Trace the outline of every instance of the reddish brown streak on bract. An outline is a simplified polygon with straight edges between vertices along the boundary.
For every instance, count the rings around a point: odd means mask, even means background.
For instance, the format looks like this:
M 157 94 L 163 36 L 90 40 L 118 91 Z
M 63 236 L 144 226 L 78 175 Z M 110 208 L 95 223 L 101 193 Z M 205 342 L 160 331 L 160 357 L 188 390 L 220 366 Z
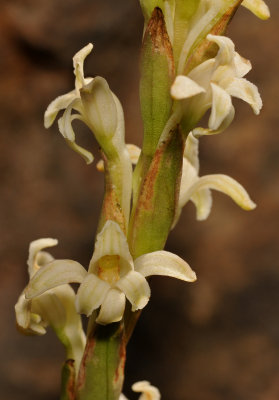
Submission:
M 66 362 L 67 365 L 70 371 L 70 377 L 67 384 L 67 392 L 69 400 L 75 400 L 75 373 L 74 364 L 74 360 L 70 359 L 69 358 Z
M 124 375 L 124 370 L 126 358 L 126 341 L 124 335 L 122 335 L 121 345 L 119 349 L 119 364 L 117 369 L 116 370 L 114 379 L 114 383 L 117 384 L 120 380 L 120 383 L 123 379 Z
M 83 356 L 81 363 L 79 372 L 78 377 L 77 387 L 78 391 L 84 386 L 86 378 L 86 369 L 87 359 L 91 360 L 93 355 L 95 346 L 96 345 L 96 341 L 93 337 L 89 337 L 87 341 Z
M 145 35 L 149 35 L 152 43 L 152 51 L 156 53 L 165 54 L 168 61 L 169 73 L 170 77 L 174 77 L 174 62 L 172 45 L 171 45 L 166 26 L 163 13 L 160 8 L 156 7 L 153 12 L 148 24 Z M 144 43 L 146 40 L 145 36 Z
M 161 161 L 166 145 L 165 143 L 159 147 L 156 151 L 151 164 L 148 172 L 144 180 L 138 204 L 137 211 L 143 209 L 147 211 L 152 211 L 153 207 L 154 188 L 156 179 L 158 175 L 159 168 Z

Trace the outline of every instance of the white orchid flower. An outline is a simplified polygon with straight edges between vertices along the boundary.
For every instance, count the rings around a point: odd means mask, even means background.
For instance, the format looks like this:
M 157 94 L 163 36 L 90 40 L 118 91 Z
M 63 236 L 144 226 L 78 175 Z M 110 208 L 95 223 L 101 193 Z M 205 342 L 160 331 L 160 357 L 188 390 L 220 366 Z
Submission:
M 156 387 L 151 385 L 148 381 L 141 381 L 134 383 L 132 386 L 132 391 L 142 393 L 139 398 L 138 400 L 160 400 L 161 396 L 159 391 Z M 128 400 L 122 393 L 119 398 L 119 400 Z
M 40 269 L 31 280 L 26 291 L 26 298 L 35 298 L 49 289 L 72 282 L 81 282 L 77 293 L 76 304 L 77 311 L 90 316 L 94 310 L 100 309 L 97 319 L 97 323 L 104 324 L 120 321 L 124 314 L 126 297 L 132 305 L 132 311 L 144 308 L 150 297 L 150 288 L 146 279 L 149 275 L 161 275 L 173 277 L 185 281 L 192 282 L 196 280 L 196 276 L 188 264 L 179 257 L 167 251 L 158 251 L 140 256 L 134 262 L 130 253 L 126 237 L 117 223 L 108 220 L 97 237 L 94 252 L 87 272 L 80 264 L 63 260 L 53 262 Z
M 231 97 L 236 97 L 241 99 L 248 103 L 252 108 L 255 114 L 259 114 L 262 107 L 262 101 L 256 86 L 247 80 L 243 78 L 251 69 L 251 65 L 249 61 L 242 58 L 234 49 L 234 44 L 228 37 L 211 35 L 207 35 L 208 40 L 214 42 L 219 46 L 219 50 L 215 58 L 210 59 L 195 67 L 187 76 L 179 75 L 176 78 L 171 89 L 171 94 L 174 99 L 181 101 L 181 106 L 184 117 L 185 123 L 189 125 L 195 125 L 210 107 L 211 111 L 208 124 L 209 130 L 200 129 L 194 130 L 194 134 L 198 136 L 206 134 L 218 133 L 227 127 L 231 122 L 234 116 L 234 106 L 233 108 Z
M 76 372 L 81 360 L 85 344 L 85 335 L 82 328 L 81 319 L 75 308 L 75 291 L 68 285 L 64 285 L 49 290 L 33 299 L 26 299 L 24 290 L 15 306 L 16 321 L 20 331 L 27 334 L 42 335 L 46 333 L 46 328 L 49 324 L 52 327 L 59 339 L 65 346 L 67 353 L 67 358 L 75 360 Z M 37 272 L 41 270 L 50 263 L 55 263 L 54 259 L 48 252 L 42 251 L 44 248 L 54 246 L 58 243 L 56 239 L 46 238 L 31 242 L 29 249 L 28 268 L 30 280 Z M 75 263 L 70 261 L 68 263 Z
M 85 78 L 83 68 L 85 59 L 93 49 L 93 45 L 90 43 L 73 56 L 73 62 L 75 78 L 75 89 L 72 91 L 55 99 L 48 107 L 45 113 L 44 120 L 45 127 L 48 128 L 52 125 L 59 111 L 65 110 L 62 116 L 58 121 L 58 126 L 61 133 L 70 147 L 84 158 L 88 165 L 93 161 L 92 153 L 78 145 L 75 138 L 75 133 L 72 126 L 72 122 L 77 119 L 83 121 L 93 133 L 100 146 L 107 161 L 106 165 L 110 173 L 110 181 L 116 192 L 118 197 L 118 201 L 125 217 L 126 225 L 128 224 L 128 220 L 130 209 L 132 182 L 132 167 L 127 149 L 125 143 L 125 131 L 123 110 L 119 100 L 110 89 L 108 84 L 103 77 Z
M 73 62 L 75 78 L 75 89 L 67 94 L 58 97 L 49 104 L 44 116 L 44 124 L 46 128 L 49 128 L 55 120 L 59 111 L 65 110 L 63 116 L 58 120 L 59 129 L 69 145 L 76 151 L 90 164 L 93 160 L 93 155 L 89 152 L 76 144 L 74 131 L 72 127 L 72 123 L 74 119 L 82 120 L 94 133 L 100 145 L 106 149 L 106 142 L 112 140 L 114 146 L 121 150 L 124 146 L 124 120 L 122 108 L 117 98 L 110 89 L 105 79 L 101 77 L 90 78 L 85 78 L 83 68 L 85 59 L 91 52 L 93 48 L 92 42 L 88 44 L 73 56 Z
M 197 215 L 197 220 L 205 220 L 210 214 L 212 203 L 211 189 L 219 191 L 227 195 L 241 207 L 245 210 L 253 210 L 256 206 L 255 204 L 250 198 L 245 189 L 237 181 L 226 175 L 220 174 L 206 175 L 199 178 L 198 139 L 195 138 L 191 132 L 187 137 L 183 160 L 182 177 L 177 212 L 173 227 L 178 220 L 182 209 L 190 199 L 196 207 Z

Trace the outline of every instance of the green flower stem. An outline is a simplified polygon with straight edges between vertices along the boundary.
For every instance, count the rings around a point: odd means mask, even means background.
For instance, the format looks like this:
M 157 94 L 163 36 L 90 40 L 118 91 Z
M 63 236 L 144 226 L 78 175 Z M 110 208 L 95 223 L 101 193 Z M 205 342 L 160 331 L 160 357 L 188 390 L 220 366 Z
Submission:
M 93 324 L 90 330 L 88 337 L 83 359 L 81 365 L 78 379 L 77 390 L 77 400 L 118 400 L 122 390 L 124 375 L 124 369 L 126 353 L 126 344 L 123 322 L 110 324 L 105 326 L 97 324 Z

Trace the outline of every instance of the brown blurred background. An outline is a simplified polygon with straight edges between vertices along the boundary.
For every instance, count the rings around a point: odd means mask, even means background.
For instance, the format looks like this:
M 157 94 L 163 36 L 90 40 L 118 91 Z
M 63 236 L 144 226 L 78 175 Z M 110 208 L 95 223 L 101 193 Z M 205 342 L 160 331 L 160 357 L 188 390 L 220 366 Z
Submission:
M 164 400 L 279 400 L 279 252 L 278 239 L 279 199 L 279 149 L 278 122 L 279 84 L 278 80 L 279 4 L 277 0 L 268 0 L 273 17 L 267 22 L 260 21 L 245 9 L 240 9 L 229 30 L 239 52 L 254 63 L 248 78 L 259 87 L 264 103 L 261 115 L 257 118 L 246 104 L 236 100 L 237 115 L 230 129 L 222 135 L 203 139 L 201 143 L 201 173 L 227 173 L 242 182 L 258 205 L 255 211 L 248 213 L 241 210 L 227 197 L 214 192 L 214 207 L 206 222 L 195 222 L 194 206 L 188 204 L 176 229 L 170 236 L 167 248 L 185 258 L 198 274 L 198 283 L 188 284 L 165 278 L 154 278 L 152 282 L 152 298 L 144 312 L 128 349 L 127 375 L 125 391 L 131 400 L 137 398 L 130 391 L 130 385 L 137 380 L 147 379 L 159 387 Z M 95 170 L 95 165 L 88 166 L 65 145 L 56 125 L 47 132 L 43 127 L 43 113 L 50 101 L 73 88 L 72 55 L 91 40 L 96 48 L 86 62 L 86 75 L 103 75 L 123 103 L 126 117 L 127 141 L 141 145 L 141 125 L 138 100 L 138 63 L 142 26 L 142 19 L 137 1 L 117 0 L 2 0 L 0 18 L 0 151 L 1 206 L 0 225 L 1 270 L 0 291 L 1 322 L 0 339 L 0 398 L 4 400 L 53 400 L 58 398 L 60 366 L 63 360 L 63 350 L 50 330 L 45 337 L 23 337 L 16 331 L 13 308 L 19 294 L 27 282 L 26 262 L 29 242 L 37 238 L 50 236 L 59 239 L 60 243 L 52 252 L 56 257 L 76 259 L 86 266 L 92 253 L 95 230 L 103 192 L 102 175 Z M 97 157 L 97 147 L 91 135 L 80 125 L 80 142 L 92 148 Z

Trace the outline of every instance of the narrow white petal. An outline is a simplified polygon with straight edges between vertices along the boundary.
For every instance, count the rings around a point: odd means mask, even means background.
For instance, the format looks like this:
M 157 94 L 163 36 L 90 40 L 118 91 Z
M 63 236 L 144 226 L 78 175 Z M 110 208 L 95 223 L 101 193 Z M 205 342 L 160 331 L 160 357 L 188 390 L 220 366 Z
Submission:
M 139 381 L 132 385 L 132 390 L 135 392 L 141 392 L 142 394 L 139 398 L 138 400 L 160 400 L 161 398 L 160 392 L 159 391 L 156 387 L 151 385 L 148 381 Z
M 246 210 L 251 210 L 256 207 L 255 203 L 251 200 L 248 194 L 242 185 L 240 185 L 237 181 L 226 175 L 220 174 L 215 174 L 213 175 L 207 175 L 200 178 L 191 188 L 188 193 L 189 199 L 191 198 L 193 194 L 202 189 L 213 189 L 221 192 L 228 195 L 230 197 L 242 208 Z
M 211 193 L 209 189 L 202 189 L 198 191 L 197 191 L 192 195 L 190 200 L 195 204 L 196 210 L 196 216 L 197 220 L 201 221 L 207 219 L 210 213 L 212 206 L 212 197 Z
M 197 172 L 198 174 L 199 170 L 199 156 L 198 158 L 199 152 L 199 144 L 198 139 L 194 136 L 192 132 L 190 132 L 186 140 L 184 153 L 184 157 L 191 163 Z
M 258 17 L 264 20 L 268 19 L 270 16 L 270 12 L 268 7 L 264 1 L 262 0 L 244 0 L 241 4 L 252 12 Z
M 55 260 L 38 270 L 37 272 L 30 281 L 25 293 L 26 298 L 32 298 L 38 296 L 46 291 L 55 287 L 63 284 L 76 282 L 81 283 L 85 277 L 87 273 L 83 266 L 77 262 L 70 260 Z
M 125 293 L 126 296 L 132 305 L 132 311 L 136 311 L 136 310 L 144 308 L 148 302 L 150 297 L 150 288 L 146 280 L 143 275 L 135 271 L 130 271 L 122 278 L 117 282 L 116 286 Z
M 112 287 L 108 292 L 103 302 L 98 316 L 96 320 L 97 323 L 104 325 L 111 323 L 120 321 L 122 319 L 125 308 L 125 303 L 126 301 L 125 294 L 118 289 Z
M 223 89 L 217 85 L 211 82 L 212 94 L 212 108 L 209 120 L 209 128 L 212 130 L 217 130 L 225 119 L 230 113 L 232 108 L 232 104 L 230 95 Z
M 252 68 L 251 62 L 248 60 L 242 57 L 236 52 L 235 51 L 234 58 L 234 63 L 236 70 L 236 77 L 241 78 L 247 74 Z
M 218 65 L 222 65 L 231 64 L 233 60 L 235 51 L 235 47 L 233 41 L 227 37 L 223 36 L 208 34 L 207 39 L 214 42 L 219 46 L 219 50 L 215 59 L 218 64 Z
M 17 325 L 22 328 L 25 329 L 27 328 L 30 322 L 31 304 L 31 300 L 27 300 L 24 293 L 22 293 L 19 298 L 15 306 L 15 312 Z
M 186 76 L 180 75 L 176 77 L 174 82 L 171 88 L 171 95 L 174 99 L 179 100 L 180 100 L 192 97 L 198 94 L 206 92 L 205 91 L 205 89 L 199 85 L 194 81 L 188 77 Z
M 53 123 L 59 111 L 67 108 L 71 102 L 75 99 L 76 95 L 75 91 L 72 91 L 64 95 L 58 97 L 50 103 L 45 112 L 44 117 L 44 124 L 45 128 L 49 128 Z
M 78 312 L 90 316 L 93 311 L 101 306 L 107 294 L 111 287 L 108 283 L 104 281 L 99 278 L 94 274 L 89 273 L 83 281 L 78 290 L 76 298 L 76 308 Z
M 248 103 L 252 108 L 255 114 L 258 115 L 262 107 L 262 101 L 259 93 L 257 88 L 254 84 L 247 80 L 243 78 L 235 78 L 226 89 L 228 93 L 232 96 L 239 98 Z
M 91 261 L 90 260 L 89 272 L 98 274 L 98 260 L 104 256 L 111 255 L 118 255 L 120 259 L 121 266 L 123 266 L 123 270 L 122 272 L 133 269 L 133 261 L 130 253 L 129 248 L 126 237 L 121 229 L 117 223 L 113 221 L 109 220 L 105 224 L 101 232 L 97 236 L 95 244 L 95 249 Z
M 59 119 L 58 124 L 59 130 L 63 137 L 71 141 L 75 141 L 75 134 L 72 127 L 72 123 L 74 119 L 82 119 L 81 115 L 76 114 L 72 115 L 72 111 L 75 107 L 80 109 L 81 107 L 81 101 L 79 98 L 75 98 L 68 106 L 65 110 L 62 117 Z
M 188 75 L 189 78 L 196 82 L 200 85 L 205 88 L 209 87 L 209 85 L 212 75 L 214 72 L 216 68 L 216 64 L 215 59 L 212 59 L 212 58 L 207 60 L 200 64 L 191 71 Z
M 35 271 L 39 269 L 40 267 L 53 260 L 53 258 L 50 254 L 46 252 L 42 252 L 42 248 L 43 249 L 56 246 L 58 244 L 58 240 L 57 239 L 49 238 L 43 238 L 31 242 L 29 246 L 29 254 L 27 262 L 28 268 L 29 276 L 32 277 Z M 43 257 L 37 257 L 40 253 Z
M 91 164 L 93 162 L 94 158 L 93 154 L 89 151 L 79 145 L 74 141 L 75 142 L 66 139 L 66 143 L 67 143 L 69 147 L 82 157 L 85 161 L 87 165 Z
M 206 135 L 213 135 L 218 134 L 224 131 L 230 125 L 234 118 L 235 112 L 235 110 L 233 106 L 232 106 L 229 113 L 222 123 L 219 127 L 218 129 L 207 129 L 200 127 L 194 129 L 193 132 L 192 131 L 194 137 L 199 138 Z
M 197 172 L 197 171 L 189 161 L 185 158 L 184 157 L 183 162 L 182 173 L 180 189 L 178 205 L 179 208 L 182 208 L 186 203 L 189 199 L 188 191 L 194 184 L 199 178 Z
M 69 147 L 84 158 L 85 162 L 90 165 L 94 158 L 91 152 L 80 146 L 76 143 L 75 138 L 75 133 L 72 126 L 72 122 L 77 119 L 87 123 L 83 116 L 80 113 L 82 109 L 80 98 L 76 98 L 66 109 L 62 117 L 58 121 L 58 127 L 60 132 L 65 139 Z M 73 109 L 79 110 L 79 114 L 72 114 Z
M 184 260 L 178 256 L 172 253 L 163 250 L 151 253 L 145 254 L 139 257 L 135 261 L 135 269 L 141 274 L 145 277 L 153 275 L 159 275 L 171 277 L 179 279 L 184 281 L 191 282 L 196 281 L 196 274 Z
M 84 47 L 74 55 L 73 59 L 74 73 L 76 77 L 76 87 L 77 91 L 79 89 L 85 84 L 84 79 L 84 61 L 86 57 L 90 54 L 93 48 L 93 44 L 89 43 L 88 45 Z

